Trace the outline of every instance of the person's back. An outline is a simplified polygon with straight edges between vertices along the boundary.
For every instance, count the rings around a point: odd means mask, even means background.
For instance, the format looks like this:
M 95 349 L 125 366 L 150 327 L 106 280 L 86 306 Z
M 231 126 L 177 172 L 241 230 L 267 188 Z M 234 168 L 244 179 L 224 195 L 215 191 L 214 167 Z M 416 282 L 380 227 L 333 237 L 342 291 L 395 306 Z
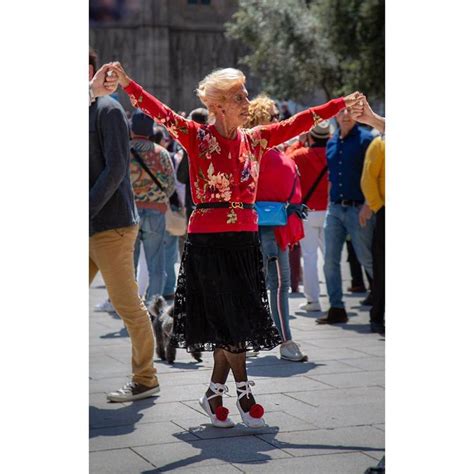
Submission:
M 290 155 L 290 158 L 294 160 L 300 172 L 301 185 L 303 198 L 305 197 L 312 186 L 316 177 L 318 177 L 325 167 L 327 166 L 326 153 L 325 147 L 311 146 L 310 147 L 300 148 Z M 322 177 L 318 185 L 305 204 L 307 205 L 310 210 L 326 210 L 328 202 L 328 177 L 326 172 Z
M 168 205 L 168 199 L 175 189 L 175 180 L 173 164 L 169 152 L 163 147 L 155 143 L 151 139 L 154 135 L 154 121 L 142 112 L 137 110 L 132 116 L 131 126 L 132 130 L 132 139 L 130 144 L 131 156 L 131 177 L 140 219 L 140 223 L 134 257 L 135 268 L 137 267 L 140 253 L 140 244 L 143 243 L 149 276 L 149 283 L 144 300 L 150 305 L 154 298 L 162 296 L 166 279 L 165 262 L 165 248 L 164 243 L 166 222 L 165 215 Z
M 304 304 L 300 305 L 300 309 L 307 311 L 321 311 L 318 263 L 318 251 L 324 252 L 325 245 L 323 228 L 328 204 L 328 181 L 326 151 L 326 145 L 330 135 L 329 130 L 329 123 L 326 121 L 319 124 L 311 130 L 307 137 L 309 146 L 298 150 L 290 155 L 300 170 L 303 201 L 309 208 L 308 217 L 304 222 L 304 237 L 301 241 L 301 247 L 304 265 L 303 280 L 305 297 L 308 301 Z
M 106 230 L 138 224 L 138 216 L 134 200 L 130 178 L 128 149 L 129 143 L 129 131 L 125 113 L 121 105 L 109 96 L 105 96 L 97 99 L 89 108 L 89 182 L 90 200 L 89 204 L 90 222 L 90 235 Z
M 163 147 L 143 137 L 134 137 L 130 143 L 131 148 L 138 154 L 161 184 L 163 189 L 160 189 L 132 155 L 130 168 L 131 172 L 131 180 L 136 203 L 138 208 L 156 209 L 165 212 L 167 207 L 168 198 L 175 191 L 175 182 L 173 165 L 168 151 Z
M 138 229 L 138 214 L 134 199 L 130 177 L 129 130 L 125 112 L 119 103 L 109 97 L 98 97 L 93 103 L 90 96 L 89 113 L 90 138 L 89 153 L 89 219 L 90 223 L 89 254 L 89 283 L 90 285 L 99 271 L 106 286 L 111 304 L 122 319 L 128 331 L 132 346 L 132 381 L 115 391 L 108 393 L 107 400 L 115 402 L 133 401 L 155 395 L 160 389 L 153 362 L 154 338 L 149 314 L 139 295 L 134 273 L 133 255 Z M 89 56 L 89 81 L 94 77 L 96 66 L 96 53 L 91 50 Z

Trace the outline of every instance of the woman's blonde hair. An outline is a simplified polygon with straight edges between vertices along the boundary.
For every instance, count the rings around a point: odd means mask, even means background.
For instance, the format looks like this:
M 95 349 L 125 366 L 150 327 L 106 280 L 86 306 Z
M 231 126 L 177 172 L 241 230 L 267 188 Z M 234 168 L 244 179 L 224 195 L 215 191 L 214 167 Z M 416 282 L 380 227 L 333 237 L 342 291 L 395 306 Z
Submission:
M 275 102 L 271 99 L 265 94 L 260 94 L 250 102 L 249 109 L 249 115 L 246 123 L 244 128 L 252 128 L 259 125 L 264 125 L 270 123 L 274 112 Z
M 213 106 L 221 103 L 225 101 L 229 90 L 239 85 L 244 85 L 246 79 L 242 71 L 232 68 L 225 68 L 223 69 L 218 69 L 207 75 L 199 84 L 196 93 L 201 102 L 206 106 L 209 111 L 209 122 L 213 122 L 215 117 L 212 110 Z

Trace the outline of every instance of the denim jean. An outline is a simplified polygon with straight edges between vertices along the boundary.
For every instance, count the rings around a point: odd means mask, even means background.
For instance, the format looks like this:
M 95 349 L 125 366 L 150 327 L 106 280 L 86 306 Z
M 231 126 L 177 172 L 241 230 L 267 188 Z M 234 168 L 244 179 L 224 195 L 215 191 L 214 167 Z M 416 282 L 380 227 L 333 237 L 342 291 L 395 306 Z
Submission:
M 164 245 L 165 251 L 165 282 L 164 286 L 163 295 L 170 295 L 174 294 L 176 286 L 176 272 L 175 265 L 178 261 L 178 251 L 179 237 L 171 235 L 169 232 L 165 231 Z
M 351 206 L 343 207 L 342 205 L 331 203 L 329 207 L 324 226 L 325 244 L 325 255 L 324 270 L 330 306 L 336 308 L 344 308 L 342 288 L 341 265 L 342 249 L 348 233 L 351 237 L 352 244 L 360 263 L 371 277 L 373 274 L 371 249 L 375 220 L 373 215 L 364 228 L 359 225 L 359 218 L 360 206 Z
M 155 295 L 163 295 L 165 279 L 165 255 L 164 248 L 165 226 L 165 214 L 153 209 L 139 209 L 138 210 L 140 218 L 139 230 L 135 246 L 134 261 L 136 271 L 138 265 L 140 250 L 140 242 L 143 242 L 149 278 L 149 282 L 145 297 L 146 302 L 150 302 L 151 298 Z
M 272 317 L 276 327 L 283 341 L 284 342 L 292 339 L 289 323 L 289 297 L 290 275 L 289 252 L 287 248 L 284 252 L 277 244 L 272 226 L 260 226 L 259 230 L 267 287 L 270 291 L 270 305 Z

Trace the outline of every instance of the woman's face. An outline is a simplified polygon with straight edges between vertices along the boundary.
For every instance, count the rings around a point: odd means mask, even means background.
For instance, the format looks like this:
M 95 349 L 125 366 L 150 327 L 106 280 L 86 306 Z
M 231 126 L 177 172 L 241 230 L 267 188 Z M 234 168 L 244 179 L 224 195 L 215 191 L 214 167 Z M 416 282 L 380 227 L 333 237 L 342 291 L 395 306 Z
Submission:
M 219 113 L 216 114 L 216 119 L 224 120 L 228 126 L 235 127 L 242 126 L 246 121 L 248 117 L 249 106 L 250 102 L 248 98 L 248 93 L 244 85 L 240 85 L 230 90 L 224 102 L 218 106 Z

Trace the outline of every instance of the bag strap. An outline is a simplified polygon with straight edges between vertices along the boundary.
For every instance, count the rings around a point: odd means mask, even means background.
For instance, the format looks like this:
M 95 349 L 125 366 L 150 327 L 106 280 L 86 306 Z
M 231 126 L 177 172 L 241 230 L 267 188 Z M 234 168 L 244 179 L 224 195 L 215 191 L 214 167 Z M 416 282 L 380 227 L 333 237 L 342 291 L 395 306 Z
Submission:
M 304 204 L 306 204 L 314 192 L 316 188 L 319 184 L 321 180 L 329 167 L 325 166 L 315 181 L 312 186 L 306 194 L 302 202 Z
M 164 188 L 155 176 L 144 162 L 140 156 L 132 146 L 131 150 L 131 154 L 132 153 L 134 157 L 140 165 L 150 177 L 162 192 L 164 192 Z

